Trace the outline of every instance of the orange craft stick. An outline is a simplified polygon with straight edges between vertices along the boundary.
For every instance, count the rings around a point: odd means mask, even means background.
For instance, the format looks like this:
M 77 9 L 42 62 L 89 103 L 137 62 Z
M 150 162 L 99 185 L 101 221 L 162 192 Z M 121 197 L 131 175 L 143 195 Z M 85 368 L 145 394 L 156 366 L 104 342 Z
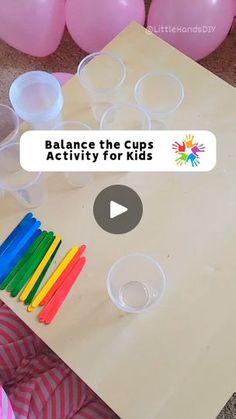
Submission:
M 76 281 L 82 270 L 86 262 L 86 258 L 82 257 L 77 263 L 72 270 L 68 278 L 61 287 L 55 294 L 52 298 L 48 305 L 42 310 L 42 312 L 39 317 L 40 322 L 42 322 L 48 325 L 52 322 L 61 307 L 68 295 Z
M 67 267 L 64 271 L 50 290 L 41 302 L 39 306 L 43 306 L 47 304 L 51 299 L 56 292 L 62 285 L 67 278 L 71 271 L 77 263 L 85 251 L 86 249 L 86 245 L 82 245 L 77 252 Z

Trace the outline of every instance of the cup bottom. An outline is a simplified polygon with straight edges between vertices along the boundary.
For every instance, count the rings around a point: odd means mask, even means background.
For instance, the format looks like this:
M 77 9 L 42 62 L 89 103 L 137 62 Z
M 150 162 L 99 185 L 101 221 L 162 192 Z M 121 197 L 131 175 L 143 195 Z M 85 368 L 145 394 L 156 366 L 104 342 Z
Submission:
M 149 303 L 151 298 L 151 294 L 150 291 L 146 285 L 138 281 L 130 281 L 121 287 L 119 294 L 121 305 L 127 307 L 127 308 L 136 310 L 138 309 L 142 309 L 148 306 Z

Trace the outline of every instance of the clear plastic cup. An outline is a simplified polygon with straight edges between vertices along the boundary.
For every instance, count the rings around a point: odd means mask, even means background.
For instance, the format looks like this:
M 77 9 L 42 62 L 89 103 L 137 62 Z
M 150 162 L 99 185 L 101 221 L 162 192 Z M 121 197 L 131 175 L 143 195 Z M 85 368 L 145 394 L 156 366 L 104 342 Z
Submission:
M 25 73 L 17 78 L 11 85 L 9 94 L 12 105 L 15 111 L 19 116 L 22 119 L 30 125 L 32 129 L 51 129 L 62 120 L 62 116 L 63 102 L 64 104 L 62 89 L 57 79 L 52 75 L 46 72 L 40 71 L 34 71 Z
M 92 173 L 88 172 L 66 172 L 64 174 L 69 184 L 74 187 L 84 187 L 92 181 L 94 177 Z M 93 129 L 86 124 L 85 124 L 79 121 L 64 121 L 64 122 L 58 125 L 53 129 L 57 130 L 89 130 Z
M 141 78 L 140 78 L 135 87 L 135 96 L 137 103 L 149 113 L 152 119 L 161 119 L 166 117 L 172 114 L 179 108 L 183 101 L 184 97 L 184 87 L 181 81 L 173 74 L 165 72 L 155 72 L 146 74 Z
M 37 207 L 44 203 L 48 196 L 46 187 L 43 181 L 42 173 L 36 172 L 33 173 L 23 170 L 20 164 L 20 147 L 19 143 L 11 143 L 0 148 L 0 189 L 11 194 L 24 206 L 28 208 L 32 208 Z
M 0 147 L 10 143 L 11 142 L 15 142 L 19 141 L 20 135 L 20 122 L 18 117 L 14 110 L 8 106 L 1 104 L 0 105 Z
M 86 91 L 96 120 L 100 121 L 103 114 L 111 105 L 117 102 L 119 90 L 123 84 L 126 77 L 126 67 L 120 57 L 107 52 L 99 52 L 88 55 L 80 63 L 77 71 L 77 75 L 82 85 Z
M 148 255 L 138 253 L 134 253 L 119 259 L 112 267 L 108 275 L 107 282 L 107 287 L 110 298 L 117 307 L 120 310 L 131 313 L 140 313 L 145 311 L 155 304 L 158 303 L 163 295 L 165 289 L 166 279 L 163 271 L 158 262 Z
M 119 105 L 115 105 L 110 108 L 106 111 L 102 117 L 100 125 L 101 130 L 151 130 L 151 119 L 147 112 L 138 106 L 126 104 L 121 104 Z

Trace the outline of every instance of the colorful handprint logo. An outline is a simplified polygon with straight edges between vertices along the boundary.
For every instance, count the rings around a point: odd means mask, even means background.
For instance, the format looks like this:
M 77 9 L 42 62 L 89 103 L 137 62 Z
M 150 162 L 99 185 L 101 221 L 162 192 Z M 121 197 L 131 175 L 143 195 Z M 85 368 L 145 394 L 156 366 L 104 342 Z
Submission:
M 172 144 L 172 149 L 176 152 L 174 153 L 178 153 L 178 156 L 175 161 L 178 166 L 186 165 L 191 163 L 192 167 L 197 167 L 200 163 L 200 153 L 204 153 L 205 151 L 205 146 L 202 144 L 197 143 L 199 142 L 195 142 L 195 138 L 194 136 L 189 134 L 188 136 L 187 134 L 185 140 L 180 143 L 176 141 Z

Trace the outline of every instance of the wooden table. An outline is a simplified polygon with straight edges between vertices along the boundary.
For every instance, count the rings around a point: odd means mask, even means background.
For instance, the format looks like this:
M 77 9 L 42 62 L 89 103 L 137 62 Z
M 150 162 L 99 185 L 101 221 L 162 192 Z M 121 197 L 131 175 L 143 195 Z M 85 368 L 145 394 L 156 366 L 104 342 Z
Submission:
M 184 82 L 186 93 L 184 102 L 172 121 L 175 128 L 192 129 L 210 129 L 216 134 L 218 145 L 218 161 L 216 169 L 211 173 L 186 174 L 139 173 L 98 175 L 94 183 L 82 190 L 73 190 L 66 183 L 60 173 L 49 179 L 50 200 L 34 212 L 43 222 L 45 227 L 62 234 L 63 245 L 57 258 L 57 262 L 73 244 L 85 242 L 88 246 L 88 262 L 86 270 L 53 324 L 47 328 L 37 321 L 37 314 L 28 314 L 22 304 L 2 293 L 1 298 L 106 402 L 124 419 L 210 419 L 215 417 L 236 389 L 236 356 L 235 322 L 236 262 L 235 251 L 236 229 L 235 219 L 236 209 L 235 189 L 236 181 L 235 160 L 236 150 L 235 131 L 235 92 L 233 88 L 153 35 L 149 35 L 143 28 L 133 23 L 105 49 L 119 54 L 128 66 L 128 77 L 123 93 L 133 101 L 134 84 L 142 74 L 151 70 L 166 69 L 178 75 Z M 143 315 L 130 315 L 119 312 L 109 299 L 106 290 L 106 279 L 108 271 L 114 261 L 121 256 L 134 251 L 146 252 L 156 257 L 167 275 L 167 290 L 159 307 Z M 127 235 L 109 235 L 99 228 L 94 220 L 92 210 L 95 197 L 104 187 L 117 182 L 130 186 L 139 193 L 144 205 L 144 215 L 142 221 L 136 229 Z M 96 127 L 84 93 L 78 81 L 75 77 L 65 87 L 65 118 L 78 119 Z M 0 205 L 0 233 L 1 241 L 25 213 L 11 198 L 5 198 Z

